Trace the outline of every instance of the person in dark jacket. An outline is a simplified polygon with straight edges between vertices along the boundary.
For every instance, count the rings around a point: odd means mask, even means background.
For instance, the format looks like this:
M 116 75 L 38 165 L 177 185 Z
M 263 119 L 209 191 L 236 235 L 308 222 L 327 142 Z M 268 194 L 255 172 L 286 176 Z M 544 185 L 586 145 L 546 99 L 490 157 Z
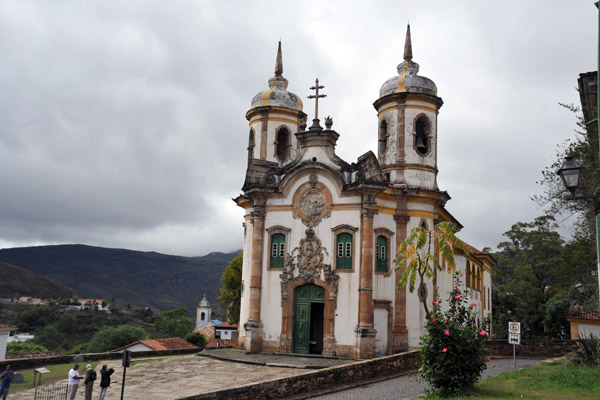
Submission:
M 100 372 L 101 376 L 100 387 L 100 391 L 99 400 L 104 400 L 107 389 L 110 386 L 111 380 L 110 376 L 114 373 L 114 369 L 113 368 L 107 369 L 107 364 L 103 364 L 101 369 Z

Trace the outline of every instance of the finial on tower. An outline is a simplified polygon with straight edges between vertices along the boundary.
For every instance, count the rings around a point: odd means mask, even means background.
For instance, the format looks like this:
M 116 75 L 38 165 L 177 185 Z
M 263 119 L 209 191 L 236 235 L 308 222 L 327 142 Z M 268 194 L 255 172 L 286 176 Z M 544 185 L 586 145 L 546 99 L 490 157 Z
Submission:
M 281 45 L 281 39 L 279 42 L 277 55 L 276 60 L 275 72 L 275 76 L 282 76 L 283 70 L 282 54 Z
M 404 56 L 404 60 L 407 61 L 411 61 L 412 59 L 412 47 L 410 29 L 410 24 L 408 24 L 407 27 L 406 37 L 405 41 Z

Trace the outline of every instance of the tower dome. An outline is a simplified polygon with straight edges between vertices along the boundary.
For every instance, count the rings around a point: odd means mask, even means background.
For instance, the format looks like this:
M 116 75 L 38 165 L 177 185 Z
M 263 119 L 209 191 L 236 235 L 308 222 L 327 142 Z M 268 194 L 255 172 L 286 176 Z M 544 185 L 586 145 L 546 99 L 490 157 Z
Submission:
M 302 111 L 303 105 L 302 100 L 294 93 L 287 91 L 288 80 L 282 76 L 283 70 L 282 54 L 280 41 L 278 46 L 278 50 L 275 69 L 275 76 L 274 76 L 268 80 L 269 89 L 258 93 L 251 101 L 251 108 L 254 108 L 264 106 L 274 106 L 287 108 Z
M 380 97 L 395 93 L 407 92 L 412 93 L 423 93 L 437 96 L 437 88 L 435 84 L 431 79 L 417 75 L 419 70 L 419 64 L 412 61 L 412 48 L 410 32 L 410 25 L 408 25 L 404 53 L 404 61 L 397 66 L 398 75 L 389 79 L 381 86 L 380 93 Z

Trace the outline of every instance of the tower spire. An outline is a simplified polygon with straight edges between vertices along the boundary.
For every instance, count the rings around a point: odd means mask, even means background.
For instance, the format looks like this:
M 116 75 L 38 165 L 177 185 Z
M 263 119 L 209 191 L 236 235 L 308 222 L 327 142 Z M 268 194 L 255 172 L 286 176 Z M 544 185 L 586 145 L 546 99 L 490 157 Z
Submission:
M 411 61 L 412 59 L 412 47 L 410 29 L 410 24 L 408 24 L 407 27 L 406 37 L 405 41 L 404 56 L 404 60 L 407 61 Z
M 279 42 L 277 55 L 276 60 L 275 72 L 275 76 L 282 76 L 283 70 L 282 54 L 281 45 L 281 39 Z

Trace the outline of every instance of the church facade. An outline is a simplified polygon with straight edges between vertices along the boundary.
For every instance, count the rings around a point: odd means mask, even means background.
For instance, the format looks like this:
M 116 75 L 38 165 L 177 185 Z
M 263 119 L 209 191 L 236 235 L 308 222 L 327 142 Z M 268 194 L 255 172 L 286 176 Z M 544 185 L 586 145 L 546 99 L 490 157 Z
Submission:
M 415 293 L 396 289 L 401 274 L 393 268 L 396 250 L 413 227 L 422 226 L 432 229 L 437 222 L 449 221 L 460 227 L 460 223 L 444 208 L 450 196 L 437 186 L 437 115 L 443 103 L 432 80 L 418 75 L 419 65 L 413 61 L 409 26 L 407 33 L 403 61 L 398 66 L 398 74 L 384 82 L 374 105 L 377 117 L 374 133 L 378 138 L 377 155 L 369 151 L 350 164 L 335 155 L 335 145 L 340 136 L 333 128 L 332 118 L 326 118 L 322 128 L 318 115 L 320 82 L 314 85 L 315 115 L 309 128 L 300 97 L 287 90 L 288 82 L 283 76 L 281 42 L 277 53 L 275 76 L 269 79 L 269 88 L 254 97 L 246 117 L 249 122 L 248 166 L 242 194 L 234 200 L 245 210 L 241 309 L 238 344 L 248 352 L 308 353 L 364 359 L 418 347 L 426 317 Z M 467 286 L 482 322 L 491 311 L 491 268 L 493 257 L 469 246 L 469 256 L 456 251 L 456 269 L 465 272 Z M 446 267 L 436 275 L 441 298 L 453 288 L 452 271 Z

